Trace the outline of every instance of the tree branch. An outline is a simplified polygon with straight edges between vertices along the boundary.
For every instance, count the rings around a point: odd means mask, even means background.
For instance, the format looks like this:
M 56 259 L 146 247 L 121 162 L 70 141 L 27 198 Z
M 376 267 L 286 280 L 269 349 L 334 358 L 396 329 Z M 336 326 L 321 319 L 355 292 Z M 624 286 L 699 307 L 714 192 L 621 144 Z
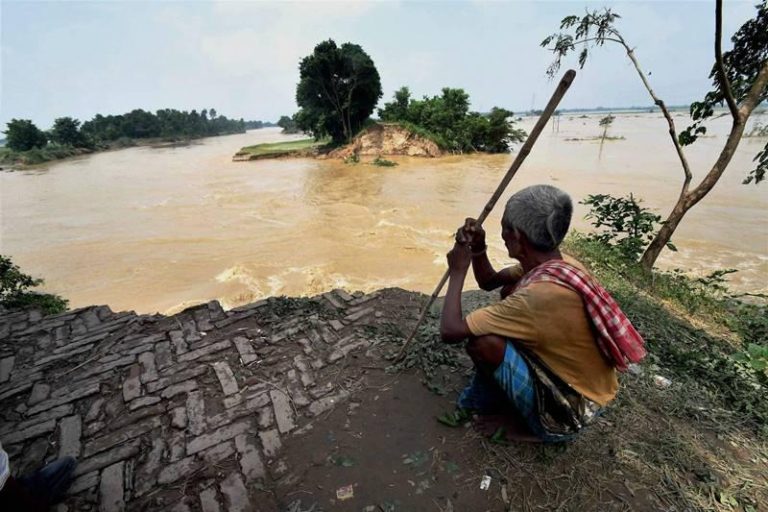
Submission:
M 673 119 L 665 104 L 655 93 L 651 87 L 634 54 L 633 49 L 629 47 L 622 38 L 621 42 L 640 77 L 643 84 L 655 103 L 661 110 L 669 126 L 669 133 L 684 171 L 685 177 L 681 192 L 681 196 L 686 194 L 690 183 L 692 179 L 692 174 L 687 159 L 679 142 Z
M 745 117 L 750 115 L 756 106 L 759 104 L 761 95 L 768 85 L 768 61 L 765 61 L 755 81 L 752 85 L 746 97 L 742 103 L 740 110 L 740 114 Z
M 731 85 L 726 73 L 725 67 L 722 54 L 721 42 L 722 38 L 722 0 L 716 0 L 716 13 L 715 54 L 716 70 L 722 91 L 732 116 L 736 119 L 741 115 L 732 91 Z

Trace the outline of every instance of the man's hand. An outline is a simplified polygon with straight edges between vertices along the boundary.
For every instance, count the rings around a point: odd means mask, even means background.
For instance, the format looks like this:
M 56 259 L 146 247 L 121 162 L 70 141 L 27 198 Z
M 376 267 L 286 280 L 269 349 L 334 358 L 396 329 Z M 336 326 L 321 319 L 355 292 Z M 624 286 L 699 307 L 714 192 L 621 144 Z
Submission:
M 473 251 L 479 251 L 485 249 L 486 245 L 486 235 L 484 230 L 480 224 L 473 218 L 466 218 L 465 224 L 458 229 L 456 234 L 455 239 L 458 244 L 467 244 L 471 246 Z
M 471 263 L 471 252 L 469 246 L 460 244 L 457 242 L 451 251 L 447 255 L 447 259 L 450 272 L 458 272 L 460 271 L 465 273 L 468 269 Z

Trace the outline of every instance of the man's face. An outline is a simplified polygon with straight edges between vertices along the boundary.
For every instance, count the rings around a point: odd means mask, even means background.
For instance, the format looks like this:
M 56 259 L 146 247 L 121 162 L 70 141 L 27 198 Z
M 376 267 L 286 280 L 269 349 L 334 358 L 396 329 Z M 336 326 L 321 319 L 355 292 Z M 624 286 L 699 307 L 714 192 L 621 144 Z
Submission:
M 506 247 L 508 251 L 508 255 L 512 258 L 516 258 L 520 250 L 519 235 L 515 229 L 509 229 L 502 225 L 502 231 L 501 235 Z

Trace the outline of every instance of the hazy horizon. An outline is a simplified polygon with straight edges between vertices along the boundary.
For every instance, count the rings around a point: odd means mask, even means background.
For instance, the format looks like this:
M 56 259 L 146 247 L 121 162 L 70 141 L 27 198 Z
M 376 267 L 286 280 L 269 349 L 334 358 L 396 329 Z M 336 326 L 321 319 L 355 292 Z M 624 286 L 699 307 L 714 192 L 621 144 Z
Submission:
M 381 102 L 389 101 L 395 89 L 407 84 L 415 97 L 438 94 L 442 87 L 462 87 L 470 94 L 473 110 L 486 111 L 498 105 L 520 113 L 543 107 L 554 85 L 544 74 L 552 54 L 538 45 L 543 38 L 557 29 L 563 16 L 608 5 L 623 16 L 617 25 L 632 46 L 658 94 L 669 104 L 682 106 L 701 98 L 710 87 L 709 73 L 713 60 L 714 2 L 451 2 L 229 2 L 171 3 L 129 2 L 23 2 L 3 0 L 0 6 L 2 73 L 0 96 L 0 126 L 13 118 L 31 119 L 46 130 L 56 117 L 71 116 L 85 121 L 97 114 L 121 114 L 137 108 L 152 111 L 162 108 L 185 110 L 212 108 L 229 117 L 272 122 L 297 110 L 294 98 L 299 60 L 323 39 L 358 43 L 373 59 L 381 76 L 384 95 Z M 610 44 L 596 50 L 565 99 L 563 109 L 650 107 L 652 103 L 622 49 Z M 725 2 L 723 46 L 730 48 L 730 36 L 756 11 L 751 1 Z M 564 68 L 577 66 L 574 58 L 564 61 Z

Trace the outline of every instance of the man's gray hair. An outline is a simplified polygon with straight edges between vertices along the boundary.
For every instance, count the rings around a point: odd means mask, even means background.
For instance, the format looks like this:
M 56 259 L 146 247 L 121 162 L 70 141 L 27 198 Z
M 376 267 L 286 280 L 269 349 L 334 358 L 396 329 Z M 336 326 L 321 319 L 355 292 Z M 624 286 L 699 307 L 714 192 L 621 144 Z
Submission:
M 568 230 L 573 212 L 573 207 L 571 199 L 567 193 L 553 186 L 547 185 L 534 185 L 523 189 L 511 196 L 506 205 L 502 221 L 503 226 L 508 229 L 515 229 L 524 233 L 532 245 L 540 251 L 551 251 L 558 247 L 564 238 Z

